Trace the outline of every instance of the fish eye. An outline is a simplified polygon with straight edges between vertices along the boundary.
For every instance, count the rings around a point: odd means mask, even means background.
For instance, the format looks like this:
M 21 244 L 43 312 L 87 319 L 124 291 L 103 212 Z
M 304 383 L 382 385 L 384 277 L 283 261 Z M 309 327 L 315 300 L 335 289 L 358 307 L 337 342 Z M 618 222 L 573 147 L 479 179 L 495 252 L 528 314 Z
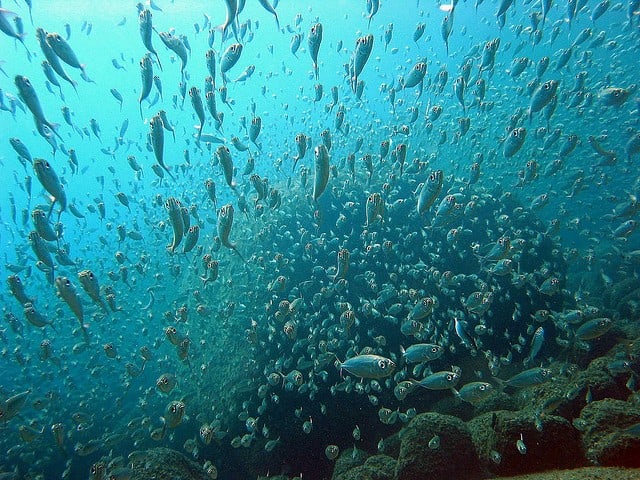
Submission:
M 454 378 L 452 374 L 447 374 L 447 378 L 446 376 L 447 381 L 451 382 L 453 379 Z
M 379 360 L 378 363 L 379 367 L 384 370 L 385 368 L 386 370 L 386 364 L 383 360 Z
M 436 347 L 432 347 L 431 351 L 433 352 L 431 353 L 436 353 L 438 352 L 438 348 Z

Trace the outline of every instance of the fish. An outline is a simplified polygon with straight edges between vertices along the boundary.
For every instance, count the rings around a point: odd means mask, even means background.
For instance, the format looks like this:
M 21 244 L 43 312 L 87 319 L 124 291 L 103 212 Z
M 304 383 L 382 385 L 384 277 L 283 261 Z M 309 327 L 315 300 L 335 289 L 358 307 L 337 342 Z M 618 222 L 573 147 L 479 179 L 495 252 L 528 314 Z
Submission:
M 60 206 L 59 214 L 66 210 L 67 206 L 67 199 L 64 187 L 55 171 L 49 162 L 40 158 L 35 158 L 33 161 L 33 167 L 36 177 L 47 192 L 52 196 L 54 200 L 51 206 L 51 211 L 56 202 Z
M 444 349 L 441 345 L 422 343 L 410 345 L 406 350 L 401 345 L 401 354 L 404 361 L 408 363 L 419 363 L 430 362 L 439 359 L 444 353 Z
M 495 391 L 492 384 L 485 382 L 473 382 L 465 384 L 459 391 L 453 389 L 455 396 L 466 402 L 476 405 L 491 395 Z
M 94 302 L 100 306 L 105 313 L 109 312 L 108 311 L 107 306 L 100 296 L 100 288 L 98 280 L 95 274 L 90 270 L 83 270 L 78 273 L 78 277 L 81 285 L 84 290 Z
M 23 407 L 27 399 L 31 392 L 31 390 L 26 390 L 10 397 L 0 403 L 0 423 L 6 423 L 13 418 L 17 416 Z
M 357 355 L 348 359 L 343 362 L 339 363 L 338 369 L 342 372 L 343 370 L 359 378 L 376 379 L 384 378 L 393 374 L 396 366 L 394 362 L 390 359 L 382 356 L 370 354 L 364 354 L 362 355 Z
M 84 309 L 74 284 L 65 276 L 57 276 L 54 282 L 57 294 L 69 307 L 78 321 L 84 338 L 85 342 L 89 344 L 89 338 L 87 330 L 84 324 Z
M 329 167 L 330 159 L 327 147 L 321 144 L 314 148 L 315 164 L 315 171 L 313 191 L 312 197 L 314 202 L 318 200 L 324 191 L 328 183 L 329 177 Z
M 296 33 L 291 37 L 290 44 L 290 52 L 297 58 L 296 54 L 301 44 L 303 36 L 300 34 Z
M 589 320 L 582 324 L 575 332 L 575 338 L 582 341 L 595 339 L 605 334 L 612 328 L 613 324 L 612 320 L 610 318 L 602 317 Z
M 181 207 L 181 202 L 174 197 L 170 197 L 165 201 L 164 206 L 168 213 L 173 232 L 173 238 L 171 243 L 166 248 L 171 253 L 175 253 L 175 251 L 181 242 L 184 236 L 184 222 Z
M 152 149 L 157 162 L 163 170 L 167 172 L 172 179 L 176 180 L 169 170 L 164 161 L 164 126 L 160 115 L 156 114 L 149 122 L 151 143 Z
M 185 243 L 183 247 L 183 253 L 187 253 L 191 251 L 196 245 L 198 241 L 199 237 L 200 229 L 199 225 L 196 224 L 189 227 L 185 235 Z
M 64 62 L 71 67 L 80 69 L 85 74 L 85 65 L 80 63 L 75 53 L 71 47 L 61 35 L 55 32 L 53 33 L 47 33 L 46 38 L 47 42 L 56 55 Z
M 439 195 L 442 189 L 444 176 L 442 170 L 434 170 L 429 175 L 422 185 L 417 203 L 417 213 L 420 215 L 424 214 L 433 204 Z
M 55 328 L 52 321 L 48 320 L 43 314 L 36 310 L 33 304 L 29 302 L 24 304 L 24 308 L 23 310 L 25 317 L 29 323 L 37 328 L 43 328 L 46 326 L 51 326 L 55 331 Z
M 269 1 L 270 0 L 258 0 L 260 4 L 265 10 L 273 15 L 274 15 L 278 31 L 279 29 L 280 31 L 280 26 L 278 16 L 276 11 L 275 10 L 274 5 L 273 7 Z
M 168 32 L 160 32 L 159 36 L 161 40 L 165 46 L 176 54 L 181 61 L 181 66 L 180 71 L 184 76 L 184 71 L 188 61 L 188 54 L 187 49 L 180 37 L 177 37 Z
M 430 375 L 419 381 L 413 380 L 413 383 L 418 386 L 432 390 L 442 390 L 453 389 L 457 384 L 460 379 L 460 373 L 457 371 L 440 371 Z
M 221 244 L 226 247 L 232 250 L 246 263 L 243 257 L 238 250 L 236 245 L 229 240 L 229 236 L 233 225 L 234 215 L 234 209 L 231 204 L 227 204 L 222 206 L 218 214 L 217 229 Z
M 57 132 L 58 125 L 50 122 L 46 119 L 38 98 L 35 89 L 27 77 L 20 75 L 16 75 L 15 80 L 15 84 L 18 88 L 20 97 L 32 113 L 38 132 L 44 137 L 50 137 L 52 131 L 61 141 L 63 139 Z M 48 131 L 44 130 L 43 126 L 47 127 Z
M 152 19 L 153 16 L 150 10 L 144 8 L 139 14 L 139 31 L 143 44 L 149 53 L 153 54 L 155 57 L 161 70 L 162 70 L 162 66 L 157 52 L 154 48 L 152 44 L 152 33 L 154 29 Z
M 153 84 L 153 65 L 151 59 L 147 54 L 142 57 L 140 61 L 140 69 L 142 85 L 139 98 L 139 105 L 141 118 L 143 118 L 142 113 L 142 101 L 148 98 L 148 96 L 151 91 Z
M 527 130 L 523 127 L 517 127 L 512 130 L 509 133 L 503 144 L 503 156 L 506 158 L 510 158 L 514 156 L 522 147 L 525 141 Z
M 509 387 L 519 389 L 542 384 L 552 379 L 552 372 L 550 369 L 541 367 L 536 367 L 520 372 L 507 380 L 503 380 L 495 377 L 494 378 L 502 389 Z
M 191 100 L 192 105 L 200 122 L 200 126 L 198 130 L 198 135 L 195 139 L 199 141 L 201 137 L 200 136 L 204 127 L 205 117 L 204 107 L 200 91 L 197 87 L 192 87 L 189 91 L 189 96 Z
M 408 88 L 412 88 L 419 85 L 418 96 L 419 98 L 422 94 L 423 88 L 424 78 L 427 72 L 427 64 L 422 61 L 418 61 L 412 68 L 406 76 L 401 80 L 400 85 L 402 89 Z
M 237 186 L 236 182 L 233 179 L 234 169 L 233 162 L 229 148 L 221 144 L 216 150 L 215 155 L 219 162 L 222 168 L 225 179 L 227 185 L 233 189 Z
M 243 10 L 239 6 L 238 0 L 225 0 L 226 10 L 226 17 L 224 23 L 218 26 L 217 28 L 222 34 L 222 40 L 224 41 L 226 37 L 228 27 L 231 25 L 237 40 L 237 15 Z M 240 3 L 244 5 L 244 1 Z
M 8 283 L 10 293 L 14 296 L 19 303 L 24 306 L 26 304 L 34 302 L 34 299 L 27 295 L 25 291 L 23 281 L 16 275 L 9 275 L 7 278 L 7 285 Z
M 225 51 L 222 56 L 220 64 L 220 71 L 222 78 L 223 82 L 225 86 L 228 81 L 226 74 L 232 67 L 236 65 L 242 53 L 243 49 L 242 44 L 238 43 L 234 43 L 229 46 Z
M 539 86 L 532 95 L 528 112 L 528 116 L 530 123 L 534 113 L 542 110 L 548 104 L 556 94 L 559 83 L 557 80 L 548 80 Z
M 356 45 L 349 66 L 350 82 L 352 90 L 355 93 L 360 74 L 361 74 L 370 56 L 373 47 L 374 39 L 373 34 L 370 34 L 357 38 Z
M 315 23 L 311 28 L 308 37 L 308 48 L 313 64 L 314 76 L 317 81 L 319 77 L 318 56 L 320 47 L 323 37 L 323 27 L 321 23 Z

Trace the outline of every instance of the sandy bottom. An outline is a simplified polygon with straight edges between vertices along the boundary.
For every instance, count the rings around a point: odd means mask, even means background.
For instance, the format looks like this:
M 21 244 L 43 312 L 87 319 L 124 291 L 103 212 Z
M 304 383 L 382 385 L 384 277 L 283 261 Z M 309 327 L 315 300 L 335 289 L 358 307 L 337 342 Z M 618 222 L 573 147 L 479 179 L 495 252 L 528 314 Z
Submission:
M 640 480 L 640 469 L 609 468 L 599 467 L 587 467 L 571 470 L 558 470 L 511 477 L 499 477 L 500 480 L 507 480 L 511 479 L 516 480 Z

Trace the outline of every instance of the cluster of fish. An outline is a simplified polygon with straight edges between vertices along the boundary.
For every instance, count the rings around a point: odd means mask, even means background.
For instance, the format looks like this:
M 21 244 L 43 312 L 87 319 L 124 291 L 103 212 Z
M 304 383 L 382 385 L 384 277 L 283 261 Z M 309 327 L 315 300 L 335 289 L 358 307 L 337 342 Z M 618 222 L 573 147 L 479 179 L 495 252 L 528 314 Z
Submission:
M 225 0 L 226 16 L 218 28 L 206 14 L 192 35 L 156 28 L 171 21 L 157 4 L 137 5 L 138 42 L 111 62 L 117 75 L 136 74 L 122 87 L 103 77 L 94 85 L 65 37 L 36 28 L 44 77 L 25 72 L 27 64 L 10 65 L 14 83 L 0 90 L 0 112 L 16 119 L 15 135 L 6 139 L 20 162 L 12 167 L 15 180 L 1 214 L 7 289 L 0 294 L 3 303 L 2 364 L 16 379 L 1 388 L 0 421 L 10 432 L 1 439 L 8 464 L 34 475 L 54 468 L 66 479 L 91 464 L 90 478 L 130 478 L 133 465 L 149 462 L 145 450 L 157 444 L 179 447 L 199 461 L 211 478 L 228 466 L 225 448 L 263 449 L 275 458 L 321 443 L 320 455 L 335 460 L 343 444 L 379 441 L 372 418 L 386 426 L 407 422 L 434 399 L 449 395 L 475 406 L 502 389 L 510 393 L 577 373 L 575 365 L 558 366 L 557 358 L 579 358 L 623 319 L 620 311 L 606 308 L 601 293 L 636 275 L 640 249 L 636 237 L 640 182 L 632 165 L 640 153 L 640 102 L 634 80 L 640 1 L 614 5 L 576 0 L 560 5 L 551 1 L 489 4 L 452 1 L 427 15 L 441 19 L 439 44 L 425 21 L 412 27 L 383 20 L 386 5 L 370 0 L 348 31 L 337 31 L 332 18 L 306 18 L 299 12 L 282 28 L 284 5 L 258 0 L 277 25 L 265 28 L 245 1 Z M 80 98 L 97 94 L 99 84 L 119 103 L 114 117 L 93 118 L 81 129 L 64 98 L 60 78 L 74 87 Z M 35 57 L 18 15 L 0 8 L 0 30 Z M 337 415 L 354 421 L 346 434 L 326 441 L 317 425 Z M 610 363 L 612 375 L 629 375 L 629 390 L 636 391 L 629 357 Z M 27 136 L 20 111 L 32 114 L 40 138 Z M 61 128 L 44 114 L 59 103 L 66 126 Z M 260 67 L 267 53 L 283 62 L 281 72 Z M 104 146 L 100 123 L 118 133 L 112 146 Z M 79 69 L 88 85 L 77 85 L 61 64 Z M 90 163 L 98 151 L 110 160 L 107 168 Z M 362 417 L 355 418 L 350 402 L 359 402 Z M 441 439 L 434 435 L 428 447 L 438 450 Z M 126 15 L 116 28 L 128 28 Z

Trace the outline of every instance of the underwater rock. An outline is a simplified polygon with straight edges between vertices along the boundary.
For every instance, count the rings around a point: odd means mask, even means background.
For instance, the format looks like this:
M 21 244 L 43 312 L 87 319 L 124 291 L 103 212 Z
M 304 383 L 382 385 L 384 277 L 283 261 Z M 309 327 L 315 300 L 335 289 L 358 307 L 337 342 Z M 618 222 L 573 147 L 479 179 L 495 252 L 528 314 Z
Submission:
M 353 468 L 337 476 L 334 474 L 334 480 L 392 480 L 394 477 L 394 473 L 396 465 L 396 460 L 393 458 L 386 455 L 377 455 L 367 458 L 364 464 Z
M 621 300 L 635 291 L 640 289 L 640 282 L 637 278 L 631 277 L 632 278 L 627 278 L 619 282 L 612 284 L 610 288 L 606 289 L 603 296 L 603 300 L 606 307 L 611 308 L 615 308 L 619 307 Z
M 536 427 L 536 420 L 532 412 L 522 411 L 517 412 L 499 411 L 485 414 L 474 419 L 468 425 L 479 456 L 485 469 L 496 475 L 512 475 L 554 469 L 574 468 L 586 464 L 581 447 L 579 434 L 566 419 L 557 416 L 547 415 L 537 420 L 539 431 Z
M 640 438 L 624 432 L 626 428 L 640 422 L 640 408 L 628 402 L 612 399 L 607 399 L 599 401 L 594 401 L 584 407 L 579 418 L 574 421 L 574 425 L 582 432 L 582 443 L 587 459 L 594 464 L 606 466 L 640 467 Z
M 480 478 L 480 465 L 475 451 L 470 432 L 466 424 L 456 417 L 434 413 L 425 413 L 416 416 L 401 433 L 401 446 L 395 472 L 397 480 L 416 480 L 425 478 L 425 472 L 429 473 L 429 478 L 455 478 L 459 480 Z M 433 441 L 434 437 L 438 437 L 437 441 Z
M 339 476 L 347 471 L 363 464 L 369 455 L 367 452 L 354 448 L 343 450 L 339 457 L 336 460 L 332 479 L 336 480 Z
M 143 462 L 137 462 L 133 464 L 134 475 L 130 478 L 133 480 L 146 480 L 152 478 L 178 480 L 211 480 L 199 465 L 189 459 L 177 451 L 165 448 L 154 448 L 147 451 Z

